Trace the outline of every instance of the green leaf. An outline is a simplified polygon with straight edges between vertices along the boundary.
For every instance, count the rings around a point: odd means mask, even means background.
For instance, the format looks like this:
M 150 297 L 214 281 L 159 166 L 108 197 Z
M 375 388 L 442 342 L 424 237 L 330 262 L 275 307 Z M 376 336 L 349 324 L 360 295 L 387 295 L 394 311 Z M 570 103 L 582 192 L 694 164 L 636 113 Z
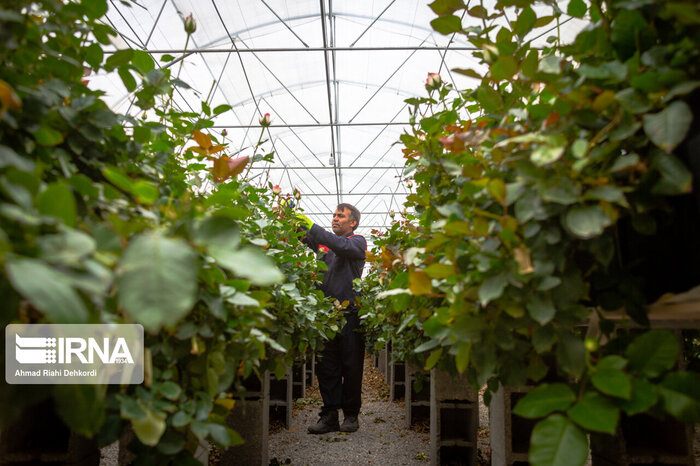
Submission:
M 616 97 L 624 109 L 634 114 L 645 113 L 651 109 L 652 105 L 646 94 L 639 91 L 633 88 L 627 88 L 617 93 Z
M 569 386 L 559 383 L 554 384 L 543 384 L 538 386 L 528 393 L 521 399 L 517 403 L 512 412 L 519 416 L 527 418 L 538 418 L 546 416 L 555 411 L 563 411 L 570 407 L 576 400 L 576 396 Z
M 119 401 L 120 414 L 122 418 L 127 419 L 141 419 L 146 417 L 146 412 L 136 400 L 125 395 L 120 395 L 122 394 L 116 396 Z
M 654 144 L 667 152 L 672 152 L 684 139 L 690 127 L 693 117 L 692 112 L 687 104 L 682 101 L 675 101 L 659 113 L 644 115 L 643 122 L 644 131 Z
M 646 379 L 641 378 L 631 378 L 631 395 L 629 400 L 620 400 L 618 403 L 623 410 L 629 415 L 633 415 L 644 412 L 656 404 L 658 399 L 658 393 L 655 385 L 650 382 Z
M 120 66 L 128 64 L 130 62 L 133 55 L 133 49 L 129 48 L 127 49 L 119 50 L 113 54 L 106 60 L 105 65 L 110 70 Z
M 552 320 L 556 312 L 554 305 L 550 296 L 544 296 L 541 294 L 534 294 L 527 300 L 526 307 L 531 317 L 541 325 L 545 325 Z
M 622 61 L 626 60 L 637 52 L 643 52 L 647 45 L 653 44 L 655 40 L 655 36 L 654 32 L 649 26 L 641 12 L 636 9 L 620 9 L 615 16 L 612 25 L 612 30 L 611 39 Z
M 568 210 L 564 218 L 564 224 L 568 230 L 576 236 L 585 239 L 591 238 L 602 234 L 605 228 L 612 224 L 612 219 L 597 205 L 595 206 L 580 206 L 574 207 Z
M 103 175 L 113 184 L 117 187 L 126 192 L 131 192 L 133 182 L 129 177 L 125 175 L 115 167 L 106 166 L 102 170 Z
M 567 10 L 567 14 L 578 18 L 582 18 L 585 14 L 587 10 L 587 6 L 583 0 L 571 0 L 568 5 Z
M 584 199 L 603 200 L 614 203 L 617 203 L 624 206 L 628 205 L 626 199 L 622 190 L 614 186 L 598 186 L 591 189 L 584 194 Z
M 546 351 L 549 351 L 552 346 L 556 341 L 556 335 L 552 327 L 553 326 L 538 326 L 535 330 L 532 337 L 532 343 L 535 350 L 538 354 L 540 354 Z
M 695 424 L 700 422 L 700 375 L 694 372 L 679 371 L 668 374 L 660 384 L 659 390 L 665 410 L 670 414 L 682 421 L 689 424 Z
M 72 265 L 79 264 L 80 260 L 95 252 L 96 248 L 96 242 L 92 237 L 80 231 L 71 228 L 63 227 L 58 235 L 45 235 L 37 239 L 41 252 L 41 258 L 50 262 L 67 264 Z
M 172 429 L 168 429 L 161 438 L 157 446 L 158 451 L 166 455 L 172 456 L 177 454 L 184 448 L 185 444 L 185 439 L 181 433 L 176 431 Z
M 651 330 L 635 339 L 627 348 L 626 355 L 629 361 L 629 369 L 642 375 L 649 378 L 654 378 L 659 376 L 666 371 L 671 369 L 677 362 L 679 351 L 679 346 L 677 341 L 672 333 L 668 331 L 658 330 Z
M 105 420 L 106 409 L 105 402 L 105 391 L 101 385 L 88 385 L 84 384 L 68 385 L 59 384 L 54 386 L 53 391 L 56 412 L 71 430 L 81 435 L 90 437 L 97 433 Z
M 105 15 L 108 9 L 107 5 L 106 0 L 81 0 L 80 3 L 83 8 L 85 12 L 87 17 L 91 19 L 98 19 Z
M 40 214 L 60 219 L 68 226 L 74 227 L 77 222 L 77 209 L 76 202 L 70 187 L 63 183 L 57 182 L 49 185 L 45 190 L 41 192 L 37 200 L 37 207 Z
M 538 67 L 538 71 L 549 74 L 559 74 L 561 71 L 561 64 L 562 58 L 558 56 L 554 55 L 547 55 L 540 60 Z
M 431 354 L 426 361 L 424 368 L 425 370 L 429 370 L 433 368 L 440 358 L 443 352 L 443 348 L 439 348 L 431 353 Z
M 461 19 L 454 15 L 445 15 L 434 19 L 430 23 L 434 30 L 444 35 L 447 35 L 461 31 L 462 29 Z
M 173 326 L 188 313 L 194 304 L 197 292 L 197 257 L 195 253 L 184 240 L 168 238 L 154 232 L 140 235 L 133 239 L 124 253 L 118 268 L 118 296 L 120 305 L 124 308 L 125 312 L 149 331 L 156 332 L 165 324 Z
M 520 37 L 524 37 L 527 33 L 531 31 L 535 24 L 537 17 L 535 13 L 530 6 L 526 6 L 523 10 L 519 15 L 514 25 L 514 30 Z
M 88 312 L 80 297 L 70 285 L 68 278 L 63 274 L 50 267 L 42 261 L 31 259 L 10 260 L 6 266 L 6 272 L 13 287 L 38 309 L 44 313 L 51 322 L 62 324 L 87 322 Z
M 561 414 L 554 414 L 536 424 L 533 430 L 530 443 L 529 462 L 534 466 L 578 466 L 585 464 L 588 454 L 588 444 L 586 435 L 582 430 Z
M 570 334 L 564 334 L 559 336 L 559 343 L 557 347 L 557 360 L 560 368 L 570 375 L 578 377 L 582 374 L 585 368 L 585 347 L 583 341 L 574 335 Z
M 180 386 L 175 383 L 171 381 L 166 381 L 159 385 L 158 388 L 161 394 L 165 397 L 171 400 L 176 400 L 180 397 L 181 390 Z
M 165 416 L 147 409 L 146 416 L 140 419 L 132 419 L 131 421 L 134 432 L 139 440 L 144 444 L 149 446 L 153 446 L 157 445 L 166 428 Z
M 456 367 L 459 373 L 462 373 L 468 368 L 471 351 L 471 343 L 460 343 L 458 346 L 458 351 L 455 358 Z
M 226 426 L 211 423 L 207 425 L 209 433 L 214 441 L 220 445 L 226 447 L 230 445 L 231 440 L 228 434 Z
M 104 54 L 101 46 L 97 43 L 93 43 L 85 49 L 86 57 L 86 62 L 95 70 L 99 69 L 103 59 Z
M 55 146 L 62 143 L 64 140 L 63 134 L 60 132 L 48 126 L 42 125 L 34 134 L 35 139 L 40 145 L 47 146 Z
M 688 193 L 692 191 L 692 180 L 693 176 L 685 164 L 672 154 L 663 153 L 659 151 L 652 158 L 653 167 L 657 169 L 661 174 L 661 178 L 652 189 L 652 193 L 667 195 L 675 195 Z
M 233 220 L 227 217 L 211 216 L 205 218 L 197 224 L 194 233 L 194 241 L 198 246 L 207 247 L 216 247 L 224 249 L 236 249 L 240 246 L 241 238 L 239 231 L 238 224 Z
M 155 64 L 151 56 L 147 52 L 139 50 L 134 50 L 132 59 L 131 60 L 132 64 L 136 66 L 143 74 L 147 74 L 147 73 L 155 68 Z
M 597 370 L 593 375 L 591 379 L 593 385 L 601 392 L 608 395 L 628 400 L 631 396 L 631 383 L 628 375 L 623 371 L 615 369 L 604 369 L 602 370 Z
M 232 109 L 232 105 L 223 104 L 218 106 L 213 109 L 213 114 L 216 115 L 223 113 Z
M 483 107 L 485 111 L 490 112 L 495 112 L 502 108 L 503 104 L 503 100 L 501 94 L 492 88 L 484 84 L 482 84 L 477 90 L 477 98 L 479 102 Z
M 533 78 L 538 68 L 539 61 L 538 50 L 530 50 L 521 65 L 521 69 L 524 76 L 529 78 Z
M 454 266 L 449 264 L 439 263 L 433 263 L 424 269 L 424 271 L 429 277 L 436 278 L 448 278 L 454 276 L 456 272 Z
M 511 78 L 518 70 L 518 65 L 514 58 L 510 56 L 501 56 L 491 65 L 490 70 L 492 79 L 497 80 L 506 80 Z
M 179 428 L 189 424 L 192 420 L 192 417 L 184 411 L 178 411 L 172 418 L 172 423 L 173 427 Z
M 125 66 L 120 66 L 118 69 L 118 73 L 124 85 L 128 92 L 132 92 L 136 89 L 137 85 L 135 78 L 131 74 L 129 68 Z
M 429 7 L 439 16 L 451 14 L 460 9 L 464 8 L 464 4 L 462 0 L 436 0 L 429 4 Z
M 619 408 L 610 400 L 596 392 L 589 391 L 584 394 L 583 398 L 567 411 L 568 417 L 585 429 L 592 431 L 614 434 L 616 430 L 620 412 Z
M 563 146 L 557 146 L 543 145 L 535 149 L 531 155 L 531 160 L 535 165 L 542 166 L 546 165 L 556 161 L 563 155 L 565 147 Z
M 626 359 L 621 356 L 617 355 L 610 355 L 605 357 L 599 361 L 596 367 L 597 370 L 621 370 L 627 366 L 628 362 Z
M 420 353 L 426 351 L 427 351 L 436 347 L 440 344 L 440 340 L 430 340 L 426 342 L 425 342 L 414 349 L 415 354 L 416 353 Z
M 508 284 L 507 275 L 505 274 L 500 274 L 498 275 L 489 277 L 480 285 L 478 293 L 480 302 L 484 306 L 489 302 L 500 297 Z
M 138 202 L 148 205 L 153 204 L 159 197 L 159 192 L 157 187 L 151 183 L 144 180 L 137 180 L 132 186 L 131 192 L 135 195 Z
M 229 248 L 215 247 L 210 247 L 209 254 L 223 267 L 234 272 L 237 276 L 245 278 L 258 285 L 265 286 L 281 282 L 284 278 L 284 276 L 277 267 L 274 261 L 261 250 L 257 248 L 248 246 L 238 250 L 230 250 Z

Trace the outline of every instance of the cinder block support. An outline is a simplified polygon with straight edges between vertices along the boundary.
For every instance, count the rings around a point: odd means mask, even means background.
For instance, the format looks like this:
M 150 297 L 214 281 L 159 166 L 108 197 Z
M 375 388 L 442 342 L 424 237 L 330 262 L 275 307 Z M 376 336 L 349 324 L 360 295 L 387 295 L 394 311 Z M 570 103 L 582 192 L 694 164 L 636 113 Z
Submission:
M 410 429 L 415 423 L 421 420 L 429 420 L 430 416 L 430 389 L 429 374 L 425 372 L 425 381 L 420 392 L 415 391 L 414 384 L 416 374 L 422 372 L 419 368 L 406 362 L 405 393 L 405 408 L 406 412 L 405 417 L 406 427 Z
M 383 374 L 387 374 L 388 359 L 387 354 L 387 348 L 385 347 L 379 351 L 379 356 L 378 367 L 379 371 Z
M 693 438 L 693 426 L 681 422 L 669 417 L 660 420 L 644 414 L 632 416 L 623 416 L 620 421 L 620 425 L 616 436 L 591 435 L 592 466 L 627 466 L 641 464 L 670 465 L 694 465 Z
M 269 402 L 270 418 L 276 418 L 280 419 L 284 422 L 285 428 L 289 429 L 291 427 L 292 411 L 292 393 L 293 387 L 292 368 L 287 365 L 285 377 L 279 381 L 274 375 L 267 371 L 265 376 L 268 380 L 269 392 Z
M 387 385 L 391 384 L 391 362 L 393 358 L 392 351 L 392 345 L 390 340 L 386 346 L 386 351 L 385 370 L 384 375 L 385 373 L 385 382 Z
M 313 386 L 315 378 L 315 369 L 316 363 L 315 352 L 311 352 L 311 354 L 307 356 L 306 360 L 305 373 L 305 380 L 306 386 Z
M 390 401 L 395 401 L 404 399 L 405 395 L 405 365 L 404 361 L 392 361 L 390 365 Z
M 512 465 L 517 462 L 527 463 L 530 437 L 536 421 L 513 415 L 512 410 L 515 405 L 532 387 L 519 388 L 501 387 L 493 396 L 489 408 L 489 430 L 491 450 L 491 465 L 496 466 Z
M 479 406 L 478 393 L 472 390 L 464 376 L 454 379 L 448 374 L 432 368 L 430 380 L 430 439 L 431 451 L 430 455 L 431 465 L 452 464 L 458 464 L 477 465 L 477 434 L 479 421 L 478 416 Z
M 304 398 L 306 390 L 306 366 L 307 364 L 305 360 L 296 362 L 292 368 L 292 398 L 295 399 L 300 398 Z
M 268 446 L 269 424 L 269 387 L 269 373 L 265 372 L 263 380 L 256 379 L 257 390 L 249 390 L 244 399 L 237 399 L 233 409 L 226 420 L 226 424 L 242 436 L 245 442 L 241 445 L 227 448 L 222 455 L 220 464 L 224 466 L 243 464 L 267 466 L 269 462 Z
M 22 413 L 16 421 L 0 432 L 0 464 L 24 465 L 59 464 L 66 465 L 97 466 L 100 461 L 100 452 L 96 439 L 89 439 L 78 435 L 67 427 L 56 413 L 54 408 L 54 404 L 51 400 L 47 400 L 24 408 Z

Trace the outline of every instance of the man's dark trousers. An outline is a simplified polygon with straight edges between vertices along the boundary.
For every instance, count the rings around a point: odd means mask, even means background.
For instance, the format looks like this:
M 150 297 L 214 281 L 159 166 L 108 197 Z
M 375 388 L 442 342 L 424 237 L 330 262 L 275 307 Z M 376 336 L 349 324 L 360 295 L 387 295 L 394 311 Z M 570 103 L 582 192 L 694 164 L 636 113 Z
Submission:
M 317 362 L 316 373 L 324 404 L 322 412 L 333 411 L 341 408 L 345 416 L 357 416 L 360 411 L 365 346 L 364 335 L 360 330 L 360 322 L 356 311 L 352 310 L 345 313 L 346 323 L 341 332 L 332 340 L 327 342 Z

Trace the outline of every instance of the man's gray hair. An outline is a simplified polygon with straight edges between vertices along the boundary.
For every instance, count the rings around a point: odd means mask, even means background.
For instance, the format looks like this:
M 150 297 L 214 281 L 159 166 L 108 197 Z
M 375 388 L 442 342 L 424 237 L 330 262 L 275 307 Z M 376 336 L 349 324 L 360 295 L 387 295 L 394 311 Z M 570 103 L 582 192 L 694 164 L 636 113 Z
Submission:
M 344 210 L 346 209 L 350 211 L 349 220 L 351 221 L 355 220 L 357 222 L 353 230 L 353 231 L 359 226 L 360 222 L 361 214 L 359 210 L 354 206 L 346 203 L 342 203 L 337 206 L 336 210 Z

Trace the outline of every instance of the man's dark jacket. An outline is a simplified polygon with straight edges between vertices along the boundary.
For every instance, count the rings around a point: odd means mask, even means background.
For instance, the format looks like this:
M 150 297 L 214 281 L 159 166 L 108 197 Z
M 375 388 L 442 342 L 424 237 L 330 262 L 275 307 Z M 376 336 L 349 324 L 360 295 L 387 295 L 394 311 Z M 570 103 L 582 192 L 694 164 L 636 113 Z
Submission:
M 355 297 L 360 294 L 354 291 L 352 283 L 353 279 L 361 277 L 365 261 L 367 245 L 364 237 L 350 233 L 344 236 L 338 236 L 315 224 L 308 231 L 304 241 L 313 251 L 323 253 L 321 258 L 326 264 L 328 269 L 323 275 L 323 280 L 321 288 L 325 295 L 335 298 L 341 303 L 346 300 L 350 303 L 346 311 L 357 309 L 355 305 Z

